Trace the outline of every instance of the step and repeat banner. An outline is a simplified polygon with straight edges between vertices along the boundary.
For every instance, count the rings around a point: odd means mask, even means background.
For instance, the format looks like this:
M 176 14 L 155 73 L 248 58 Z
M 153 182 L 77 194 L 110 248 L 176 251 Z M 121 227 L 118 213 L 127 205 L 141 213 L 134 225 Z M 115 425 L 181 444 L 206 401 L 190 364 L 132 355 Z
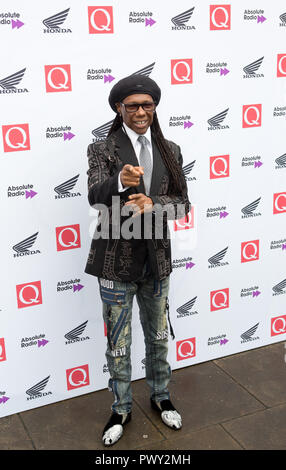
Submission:
M 87 145 L 106 138 L 114 115 L 107 101 L 111 87 L 121 78 L 134 73 L 149 75 L 161 86 L 162 98 L 157 112 L 165 137 L 180 145 L 192 209 L 185 219 L 170 222 L 173 267 L 169 300 L 171 321 L 176 337 L 170 341 L 169 358 L 172 368 L 176 369 L 285 340 L 286 328 L 286 8 L 284 0 L 242 0 L 216 4 L 206 0 L 180 1 L 103 0 L 98 3 L 85 0 L 51 0 L 43 4 L 32 0 L 10 1 L 2 0 L 0 8 L 0 150 L 1 252 L 0 343 L 0 417 L 106 388 L 109 375 L 105 357 L 106 333 L 102 318 L 97 279 L 83 273 L 98 213 L 87 202 Z M 133 380 L 145 376 L 145 350 L 136 302 L 134 307 L 132 355 Z

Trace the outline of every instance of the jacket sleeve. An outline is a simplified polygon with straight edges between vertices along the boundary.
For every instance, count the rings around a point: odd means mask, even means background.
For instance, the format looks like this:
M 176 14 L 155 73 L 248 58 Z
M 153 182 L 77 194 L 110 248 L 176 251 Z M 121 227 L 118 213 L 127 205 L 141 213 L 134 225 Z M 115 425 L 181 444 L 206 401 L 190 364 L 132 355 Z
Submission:
M 187 215 L 191 208 L 191 204 L 188 197 L 188 191 L 186 182 L 182 167 L 183 165 L 183 158 L 181 152 L 180 147 L 172 142 L 169 141 L 169 144 L 179 164 L 181 171 L 181 175 L 183 190 L 180 194 L 168 195 L 162 195 L 150 196 L 154 204 L 161 205 L 161 209 L 166 211 L 168 220 L 181 219 Z
M 118 188 L 118 177 L 120 170 L 116 169 L 114 172 L 114 167 L 110 161 L 108 152 L 101 141 L 100 143 L 91 144 L 88 146 L 87 153 L 89 168 L 87 172 L 88 178 L 88 200 L 91 206 L 92 206 L 98 203 L 108 205 L 106 206 L 111 206 L 112 202 L 112 196 L 119 195 Z

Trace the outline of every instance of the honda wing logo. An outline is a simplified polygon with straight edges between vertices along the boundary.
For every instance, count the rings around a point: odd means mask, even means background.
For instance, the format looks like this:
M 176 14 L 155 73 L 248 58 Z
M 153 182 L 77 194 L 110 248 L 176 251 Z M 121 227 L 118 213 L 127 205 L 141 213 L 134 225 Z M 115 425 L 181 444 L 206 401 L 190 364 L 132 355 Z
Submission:
M 43 20 L 43 24 L 49 29 L 58 29 L 60 25 L 62 25 L 66 19 L 69 11 L 70 10 L 69 8 L 65 10 L 50 17 Z
M 252 337 L 256 331 L 258 327 L 259 323 L 258 323 L 252 327 L 241 335 L 243 342 L 253 340 L 258 339 L 258 337 L 254 338 L 252 338 Z
M 257 207 L 261 199 L 261 197 L 260 197 L 254 201 L 243 208 L 240 210 L 242 211 L 244 215 L 249 215 L 253 213 Z
M 221 124 L 224 120 L 229 110 L 229 108 L 227 108 L 227 109 L 216 115 L 212 117 L 207 121 L 209 125 L 213 128 L 218 128 L 222 127 Z
M 26 68 L 23 69 L 1 80 L 0 81 L 0 88 L 1 86 L 3 90 L 8 91 L 16 91 L 16 85 L 18 85 L 21 81 L 23 77 L 26 70 Z M 25 91 L 27 91 L 26 88 Z
M 74 340 L 79 339 L 79 336 L 82 335 L 82 334 L 85 329 L 88 322 L 89 321 L 85 321 L 85 322 L 75 328 L 69 332 L 65 335 L 64 335 L 66 339 L 70 341 Z
M 18 253 L 24 253 L 29 252 L 29 250 L 34 244 L 37 238 L 39 232 L 36 232 L 36 233 L 25 239 L 12 247 L 12 249 Z
M 151 73 L 153 70 L 155 63 L 154 61 L 153 63 L 137 71 L 130 75 L 143 75 L 148 77 Z
M 109 131 L 112 125 L 113 121 L 114 120 L 112 120 L 93 130 L 92 133 L 94 135 L 95 139 L 96 142 L 104 140 L 106 138 Z
M 184 304 L 176 310 L 179 314 L 181 316 L 189 315 L 191 314 L 191 310 L 193 307 L 197 298 L 197 296 L 192 299 Z
M 286 285 L 286 279 L 285 279 L 279 283 L 272 288 L 272 289 L 275 293 L 276 294 L 283 294 L 286 293 L 282 290 L 285 289 Z
M 259 69 L 261 65 L 264 58 L 265 57 L 261 57 L 261 58 L 248 65 L 243 68 L 243 72 L 244 71 L 246 75 L 256 75 L 257 70 Z
M 47 384 L 49 380 L 50 376 L 47 377 L 32 387 L 26 391 L 27 394 L 32 398 L 33 398 L 41 396 L 41 392 L 43 391 Z
M 186 27 L 186 23 L 188 22 L 192 15 L 195 7 L 192 8 L 176 16 L 171 19 L 172 23 L 177 27 Z
M 189 174 L 192 170 L 194 166 L 196 160 L 194 160 L 194 161 L 188 164 L 183 167 L 183 171 L 185 179 L 187 180 L 187 175 L 189 175 Z
M 278 166 L 284 166 L 285 168 L 286 164 L 286 153 L 282 155 L 276 159 L 275 158 L 275 162 L 276 162 Z
M 208 259 L 208 262 L 212 265 L 216 265 L 220 263 L 220 262 L 224 257 L 228 249 L 228 247 L 226 247 L 226 248 L 222 250 Z
M 74 187 L 79 177 L 79 174 L 61 184 L 54 188 L 54 191 L 60 195 L 62 195 L 69 194 L 70 192 Z
M 286 13 L 284 13 L 279 16 L 279 17 L 281 21 L 281 22 L 286 24 Z

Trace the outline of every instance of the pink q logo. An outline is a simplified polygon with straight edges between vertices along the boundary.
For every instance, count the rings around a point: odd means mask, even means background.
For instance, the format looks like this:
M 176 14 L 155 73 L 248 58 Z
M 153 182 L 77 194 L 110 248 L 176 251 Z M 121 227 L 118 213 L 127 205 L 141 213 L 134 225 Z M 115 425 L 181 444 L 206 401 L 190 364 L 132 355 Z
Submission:
M 274 214 L 285 213 L 286 211 L 286 192 L 280 192 L 282 193 L 278 193 L 274 194 L 273 203 L 273 212 Z
M 71 83 L 71 72 L 69 63 L 64 65 L 49 65 L 45 66 L 46 92 L 59 92 L 70 91 L 72 90 Z
M 37 281 L 33 282 L 19 285 L 16 286 L 17 298 L 18 308 L 22 308 L 42 304 L 42 298 L 41 281 Z
M 14 125 L 2 125 L 2 129 L 4 152 L 23 151 L 30 150 L 29 124 L 16 124 Z
M 277 77 L 286 77 L 286 54 L 278 54 L 277 57 Z
M 180 341 L 178 341 L 176 345 L 177 347 L 177 361 L 192 358 L 196 356 L 196 338 L 194 337 L 195 338 L 191 338 Z
M 260 104 L 255 104 L 253 105 L 244 105 L 243 108 L 243 113 L 242 126 L 243 128 L 256 127 L 260 127 L 261 125 L 262 105 Z
M 110 34 L 114 32 L 113 21 L 113 6 L 106 6 L 102 7 L 98 6 L 96 7 L 92 6 L 92 7 L 88 6 L 89 29 L 89 34 Z
M 184 217 L 180 219 L 174 221 L 174 231 L 184 230 L 194 228 L 194 208 L 192 205 L 191 211 Z
M 70 390 L 78 388 L 89 385 L 90 384 L 89 377 L 89 371 L 88 364 L 85 365 L 66 370 L 67 385 L 67 389 Z
M 185 84 L 192 83 L 193 81 L 193 72 L 192 59 L 179 59 L 181 60 L 175 59 L 177 60 L 171 60 L 171 84 Z
M 210 30 L 230 30 L 231 14 L 231 5 L 210 5 Z
M 4 338 L 0 338 L 0 362 L 6 360 L 5 343 Z
M 214 179 L 218 178 L 229 177 L 229 155 L 224 155 L 220 156 L 216 156 L 210 157 L 210 179 Z
M 250 241 L 241 243 L 241 262 L 247 262 L 254 261 L 259 259 L 259 240 L 252 240 L 254 241 Z
M 70 249 L 81 248 L 80 229 L 79 223 L 74 225 L 67 226 L 61 227 L 57 227 L 56 229 L 57 247 L 57 251 L 69 250 Z
M 278 317 L 276 317 L 271 319 L 271 336 L 275 336 L 277 335 L 286 333 L 286 315 L 282 315 Z
M 226 289 L 215 290 L 217 291 L 212 291 L 210 294 L 210 311 L 214 311 L 226 308 L 230 307 L 229 306 L 229 288 L 224 288 Z

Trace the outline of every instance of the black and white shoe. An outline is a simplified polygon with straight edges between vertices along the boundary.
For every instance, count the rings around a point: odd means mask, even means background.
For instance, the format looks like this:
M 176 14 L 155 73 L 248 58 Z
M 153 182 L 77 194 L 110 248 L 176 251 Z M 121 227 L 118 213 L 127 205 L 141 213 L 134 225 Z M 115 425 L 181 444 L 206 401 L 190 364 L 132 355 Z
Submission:
M 152 398 L 151 400 L 151 404 L 152 408 L 161 413 L 161 418 L 164 424 L 165 424 L 169 427 L 175 430 L 177 430 L 181 429 L 182 425 L 182 420 L 181 416 L 178 412 L 173 405 L 170 400 L 163 400 L 159 402 L 155 402 Z
M 120 414 L 113 412 L 103 431 L 102 436 L 102 440 L 105 446 L 110 446 L 117 442 L 121 438 L 123 434 L 123 426 L 129 422 L 131 418 L 131 413 Z

